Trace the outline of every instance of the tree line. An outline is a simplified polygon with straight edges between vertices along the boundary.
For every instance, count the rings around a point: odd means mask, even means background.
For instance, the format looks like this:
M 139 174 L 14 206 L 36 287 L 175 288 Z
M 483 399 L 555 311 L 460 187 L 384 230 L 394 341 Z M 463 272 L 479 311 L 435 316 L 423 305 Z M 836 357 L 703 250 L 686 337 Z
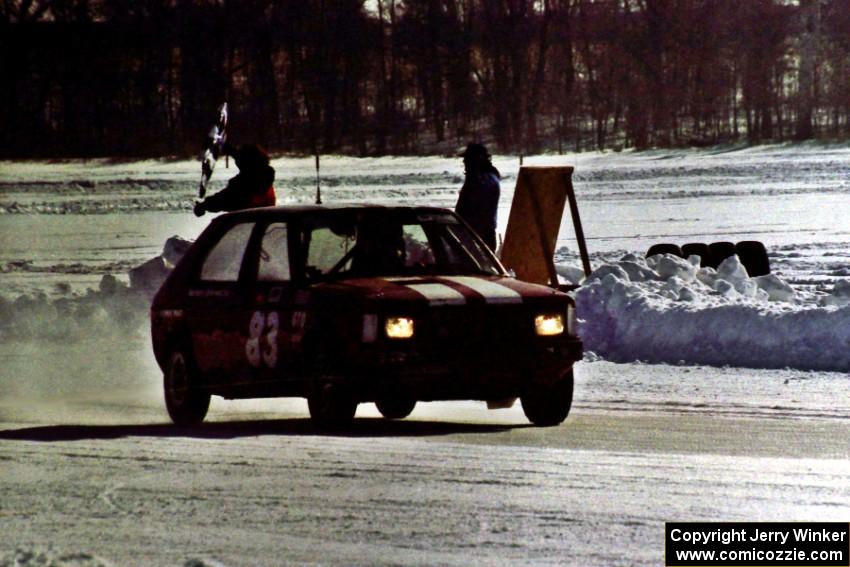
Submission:
M 186 155 L 197 151 L 221 101 L 230 102 L 233 140 L 259 142 L 271 150 L 292 153 L 335 152 L 362 155 L 452 152 L 471 139 L 490 143 L 496 151 L 519 153 L 637 147 L 642 148 L 850 137 L 850 0 L 5 0 L 0 5 L 0 156 L 11 157 Z

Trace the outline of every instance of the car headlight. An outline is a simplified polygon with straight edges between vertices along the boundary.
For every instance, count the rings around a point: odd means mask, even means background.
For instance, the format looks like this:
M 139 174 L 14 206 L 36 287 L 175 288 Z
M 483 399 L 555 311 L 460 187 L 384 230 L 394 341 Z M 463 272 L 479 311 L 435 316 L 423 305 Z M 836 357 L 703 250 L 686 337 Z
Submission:
M 536 316 L 534 322 L 535 326 L 535 330 L 538 336 L 553 336 L 562 334 L 565 330 L 564 317 L 561 313 L 548 313 L 546 314 L 541 314 Z
M 385 324 L 385 332 L 387 337 L 391 339 L 408 339 L 414 336 L 414 321 L 412 318 L 404 317 L 387 317 Z

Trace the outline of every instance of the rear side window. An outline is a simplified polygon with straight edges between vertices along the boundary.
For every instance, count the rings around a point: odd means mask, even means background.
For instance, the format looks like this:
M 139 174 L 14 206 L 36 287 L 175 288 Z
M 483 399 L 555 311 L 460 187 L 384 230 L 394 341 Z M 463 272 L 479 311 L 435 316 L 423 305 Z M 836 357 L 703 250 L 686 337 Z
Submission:
M 290 268 L 288 244 L 288 231 L 286 223 L 272 223 L 266 228 L 261 245 L 258 269 L 258 281 L 290 281 Z
M 200 277 L 202 281 L 221 282 L 234 282 L 238 280 L 240 270 L 247 246 L 255 223 L 242 223 L 236 225 L 229 230 L 208 253 L 202 265 Z

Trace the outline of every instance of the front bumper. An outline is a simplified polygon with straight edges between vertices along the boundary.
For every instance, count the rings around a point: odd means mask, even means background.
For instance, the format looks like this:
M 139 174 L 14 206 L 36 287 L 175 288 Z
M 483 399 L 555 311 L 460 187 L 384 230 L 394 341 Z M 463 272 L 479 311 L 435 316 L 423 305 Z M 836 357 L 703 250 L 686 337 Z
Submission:
M 430 349 L 404 348 L 379 348 L 360 359 L 355 372 L 349 374 L 356 382 L 356 390 L 361 401 L 369 401 L 389 395 L 401 395 L 424 401 L 469 399 L 488 400 L 522 396 L 533 385 L 555 381 L 571 370 L 574 363 L 582 358 L 582 343 L 578 338 L 569 337 L 561 339 L 541 341 L 537 344 L 477 350 L 441 352 Z

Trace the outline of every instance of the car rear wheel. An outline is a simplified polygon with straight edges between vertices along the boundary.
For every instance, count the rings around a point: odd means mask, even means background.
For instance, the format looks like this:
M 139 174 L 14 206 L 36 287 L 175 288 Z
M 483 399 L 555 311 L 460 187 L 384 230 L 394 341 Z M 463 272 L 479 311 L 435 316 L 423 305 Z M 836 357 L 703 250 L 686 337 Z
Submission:
M 178 350 L 171 354 L 164 376 L 164 395 L 166 408 L 170 417 L 174 424 L 183 426 L 197 424 L 202 422 L 208 411 L 211 395 L 196 388 L 198 384 L 197 375 L 190 358 L 183 352 Z
M 358 404 L 344 388 L 327 383 L 317 385 L 308 398 L 308 407 L 312 421 L 317 426 L 324 429 L 339 429 L 350 425 L 354 417 Z
M 410 415 L 416 406 L 416 400 L 402 397 L 396 397 L 392 398 L 387 398 L 376 400 L 375 404 L 378 410 L 384 418 L 391 419 L 403 419 Z
M 571 408 L 573 393 L 573 372 L 571 368 L 557 380 L 549 384 L 542 384 L 536 385 L 527 393 L 521 397 L 521 403 L 524 413 L 531 423 L 538 426 L 556 426 L 565 420 Z

